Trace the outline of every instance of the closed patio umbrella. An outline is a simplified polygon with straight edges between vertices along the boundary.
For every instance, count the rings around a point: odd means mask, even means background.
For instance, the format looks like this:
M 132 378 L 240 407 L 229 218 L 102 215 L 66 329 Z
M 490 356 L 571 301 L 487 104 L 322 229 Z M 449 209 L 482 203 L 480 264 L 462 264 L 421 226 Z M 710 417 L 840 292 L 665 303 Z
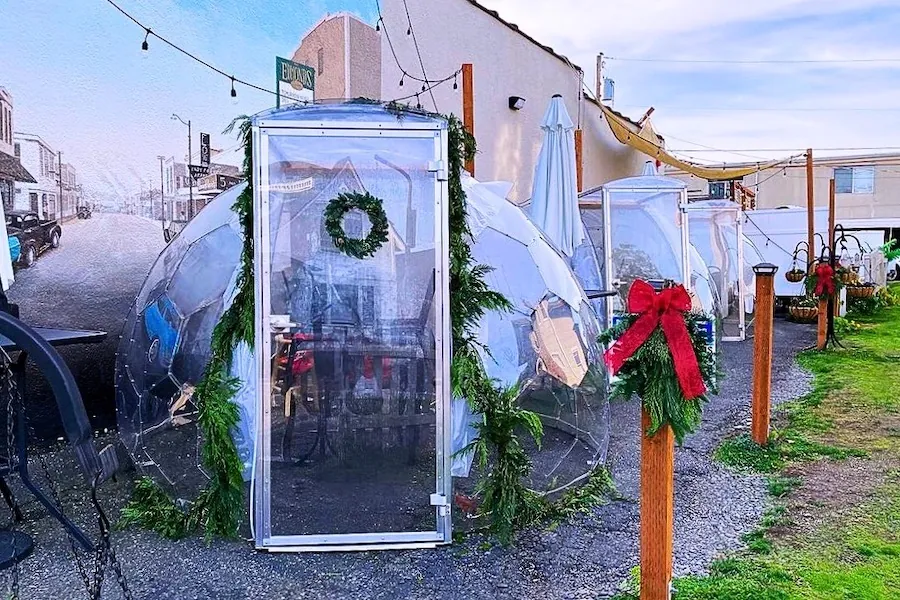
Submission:
M 578 205 L 574 133 L 574 126 L 561 95 L 554 95 L 541 124 L 544 133 L 544 137 L 535 172 L 531 202 L 530 215 L 532 220 L 566 256 L 571 257 L 585 238 Z

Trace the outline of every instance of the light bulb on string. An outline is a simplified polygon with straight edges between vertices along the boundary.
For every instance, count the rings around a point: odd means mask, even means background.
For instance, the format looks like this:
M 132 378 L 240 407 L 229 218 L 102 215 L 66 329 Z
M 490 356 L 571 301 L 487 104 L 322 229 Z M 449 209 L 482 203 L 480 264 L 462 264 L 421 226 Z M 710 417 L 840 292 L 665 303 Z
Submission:
M 399 87 L 403 87 L 405 78 L 405 74 L 404 72 L 399 83 Z
M 408 36 L 411 35 L 412 31 L 411 33 L 411 27 L 412 26 L 408 27 L 407 34 Z
M 232 105 L 233 104 L 237 105 L 238 101 L 237 94 L 234 83 L 235 83 L 235 79 L 233 75 L 231 78 L 231 89 L 230 93 Z
M 455 73 L 454 78 L 454 80 L 453 89 L 456 90 L 458 89 L 458 85 L 457 76 Z
M 422 88 L 422 92 L 425 92 L 426 90 L 426 85 L 427 84 L 423 83 Z
M 786 177 L 786 168 L 783 168 L 782 173 L 783 177 Z
M 149 54 L 149 48 L 148 39 L 151 32 L 150 28 L 146 28 L 145 38 L 144 39 L 141 46 L 141 54 L 142 58 L 147 58 Z
M 376 23 L 376 31 L 379 32 L 381 31 L 380 22 L 381 22 L 381 18 L 380 17 Z
M 422 106 L 421 106 L 419 94 L 416 94 L 416 99 L 417 103 L 416 108 L 420 110 L 422 109 Z

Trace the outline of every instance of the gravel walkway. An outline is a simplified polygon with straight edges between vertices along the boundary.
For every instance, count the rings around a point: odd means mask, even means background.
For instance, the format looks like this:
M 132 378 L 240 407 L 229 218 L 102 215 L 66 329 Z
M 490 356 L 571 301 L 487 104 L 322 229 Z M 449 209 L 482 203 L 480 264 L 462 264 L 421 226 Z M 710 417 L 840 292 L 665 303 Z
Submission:
M 340 554 L 256 554 L 249 544 L 214 542 L 209 545 L 198 539 L 170 543 L 144 531 L 116 532 L 115 543 L 136 599 L 363 599 L 581 599 L 610 597 L 638 560 L 638 529 L 639 437 L 639 406 L 634 402 L 614 405 L 610 463 L 617 486 L 626 499 L 596 509 L 593 515 L 548 531 L 531 531 L 521 534 L 513 547 L 484 550 L 478 537 L 439 550 Z M 737 475 L 710 461 L 711 453 L 723 437 L 748 429 L 752 341 L 723 344 L 723 366 L 727 374 L 719 394 L 707 408 L 702 429 L 676 451 L 676 544 L 675 569 L 678 574 L 703 573 L 715 556 L 740 547 L 740 536 L 756 526 L 768 502 L 762 477 Z M 21 565 L 21 598 L 86 598 L 59 526 L 34 501 L 25 505 L 28 523 L 22 528 L 36 538 L 35 553 Z M 813 328 L 776 321 L 773 385 L 776 403 L 806 393 L 809 379 L 793 362 L 796 351 L 814 342 Z M 81 523 L 91 523 L 83 488 L 64 490 L 65 503 Z M 127 497 L 128 483 L 108 483 L 101 492 L 112 515 Z M 55 453 L 51 458 L 55 478 L 66 470 L 67 453 Z M 103 598 L 121 598 L 114 581 L 107 581 Z

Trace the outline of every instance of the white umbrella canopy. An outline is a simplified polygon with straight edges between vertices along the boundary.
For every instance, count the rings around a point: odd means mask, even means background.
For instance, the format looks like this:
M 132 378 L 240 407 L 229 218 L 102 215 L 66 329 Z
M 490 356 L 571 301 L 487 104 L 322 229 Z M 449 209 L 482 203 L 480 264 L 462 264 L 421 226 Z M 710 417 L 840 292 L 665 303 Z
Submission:
M 533 222 L 538 225 L 560 251 L 571 258 L 585 236 L 579 212 L 578 201 L 574 133 L 574 124 L 569 115 L 562 97 L 556 94 L 551 100 L 541 125 L 544 132 L 544 138 L 536 167 L 532 193 L 530 215 Z

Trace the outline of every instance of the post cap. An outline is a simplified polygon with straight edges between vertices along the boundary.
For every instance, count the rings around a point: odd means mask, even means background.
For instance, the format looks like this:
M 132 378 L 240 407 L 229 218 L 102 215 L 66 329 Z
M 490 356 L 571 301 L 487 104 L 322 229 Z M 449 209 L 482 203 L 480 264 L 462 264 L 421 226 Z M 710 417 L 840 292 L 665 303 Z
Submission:
M 753 268 L 754 273 L 758 275 L 774 275 L 778 270 L 778 266 L 774 264 L 765 262 L 755 265 Z

